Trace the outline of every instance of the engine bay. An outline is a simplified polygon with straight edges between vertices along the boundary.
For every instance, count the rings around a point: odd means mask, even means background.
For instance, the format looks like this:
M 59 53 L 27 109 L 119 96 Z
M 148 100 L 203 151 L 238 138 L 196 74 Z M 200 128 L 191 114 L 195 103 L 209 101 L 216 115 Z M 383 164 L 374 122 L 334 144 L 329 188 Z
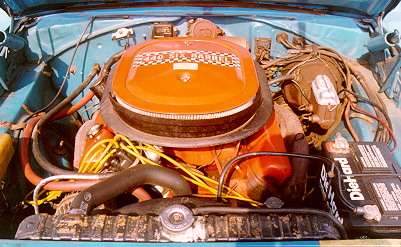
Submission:
M 151 36 L 138 43 L 129 42 L 136 34 L 131 28 L 120 28 L 112 33 L 112 40 L 120 44 L 121 50 L 107 57 L 101 64 L 94 63 L 82 80 L 67 96 L 48 105 L 47 109 L 28 114 L 20 134 L 17 151 L 23 177 L 34 186 L 20 205 L 25 210 L 15 235 L 16 239 L 47 240 L 158 242 L 270 241 L 275 240 L 311 240 L 359 238 L 398 238 L 401 233 L 401 168 L 392 154 L 397 147 L 396 134 L 382 95 L 375 89 L 380 85 L 364 63 L 343 55 L 336 50 L 313 42 L 300 35 L 280 30 L 273 36 L 258 36 L 250 43 L 246 37 L 230 35 L 211 18 L 197 17 L 178 22 L 151 22 L 150 29 Z M 355 119 L 366 123 L 371 140 L 355 129 Z M 77 50 L 87 29 L 94 20 L 90 19 L 74 49 Z M 75 74 L 70 63 L 66 78 Z M 285 51 L 277 57 L 276 46 Z M 79 111 L 85 108 L 86 116 Z

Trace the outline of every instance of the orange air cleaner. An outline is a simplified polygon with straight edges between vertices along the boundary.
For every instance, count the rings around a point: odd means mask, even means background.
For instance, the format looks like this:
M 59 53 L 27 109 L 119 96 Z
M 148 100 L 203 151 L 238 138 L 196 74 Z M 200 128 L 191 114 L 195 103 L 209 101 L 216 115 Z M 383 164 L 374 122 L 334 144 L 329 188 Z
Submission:
M 229 41 L 213 39 L 171 38 L 172 39 L 152 40 L 133 47 L 126 51 L 115 71 L 111 89 L 113 105 L 122 119 L 144 132 L 165 136 L 182 137 L 200 137 L 217 135 L 231 131 L 239 127 L 252 118 L 261 102 L 260 85 L 253 60 L 247 50 Z

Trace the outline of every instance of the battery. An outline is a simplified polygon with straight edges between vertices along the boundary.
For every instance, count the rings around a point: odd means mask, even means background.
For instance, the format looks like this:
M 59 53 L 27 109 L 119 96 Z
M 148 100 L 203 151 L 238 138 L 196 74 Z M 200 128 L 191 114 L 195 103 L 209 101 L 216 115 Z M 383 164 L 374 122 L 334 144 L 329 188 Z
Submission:
M 325 155 L 335 161 L 334 178 L 331 174 L 331 167 L 326 164 L 322 166 L 320 181 L 320 187 L 328 208 L 330 212 L 342 222 L 346 228 L 350 236 L 357 237 L 375 237 L 382 238 L 399 237 L 401 233 L 401 167 L 393 160 L 391 152 L 384 143 L 374 142 L 349 142 L 346 151 L 340 151 L 333 148 L 335 142 L 327 142 L 323 145 Z M 353 212 L 351 208 L 358 209 Z

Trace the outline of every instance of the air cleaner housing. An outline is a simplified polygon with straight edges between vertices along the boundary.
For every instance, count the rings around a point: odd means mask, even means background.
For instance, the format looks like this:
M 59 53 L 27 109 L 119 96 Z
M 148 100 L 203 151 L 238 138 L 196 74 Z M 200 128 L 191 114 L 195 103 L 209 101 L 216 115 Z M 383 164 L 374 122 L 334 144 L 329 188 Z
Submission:
M 256 66 L 248 50 L 229 41 L 218 39 L 172 38 L 148 41 L 130 48 L 124 54 L 115 69 L 106 95 L 114 111 L 119 119 L 107 124 L 114 129 L 116 127 L 126 134 L 128 127 L 141 136 L 142 141 L 144 136 L 179 138 L 202 138 L 223 135 L 233 136 L 223 142 L 230 142 L 236 139 L 242 139 L 256 132 L 267 120 L 271 112 L 271 102 L 270 95 L 266 87 L 263 72 L 258 74 Z M 255 120 L 258 111 L 262 111 L 263 115 L 256 125 Z M 246 134 L 240 130 L 246 127 Z M 261 107 L 266 99 L 268 104 Z M 236 132 L 241 135 L 234 138 Z

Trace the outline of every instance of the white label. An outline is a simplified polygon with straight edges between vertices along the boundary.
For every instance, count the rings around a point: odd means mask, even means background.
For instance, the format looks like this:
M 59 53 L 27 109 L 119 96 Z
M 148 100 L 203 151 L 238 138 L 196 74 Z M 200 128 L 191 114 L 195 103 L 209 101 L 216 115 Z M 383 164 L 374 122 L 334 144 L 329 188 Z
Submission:
M 360 161 L 361 159 L 362 165 L 366 168 L 388 168 L 388 165 L 383 156 L 379 148 L 375 145 L 371 146 L 367 145 L 358 145 L 358 148 L 361 154 Z
M 174 63 L 173 66 L 173 70 L 198 70 L 198 64 L 196 63 Z
M 340 102 L 338 95 L 331 81 L 327 75 L 317 75 L 315 79 L 312 83 L 312 90 L 317 103 L 320 105 L 325 106 L 336 106 L 341 103 Z
M 390 188 L 387 187 L 385 183 L 372 183 L 374 189 L 379 199 L 381 205 L 384 211 L 393 211 L 397 212 L 401 211 L 401 189 L 399 185 L 400 184 L 390 183 Z

